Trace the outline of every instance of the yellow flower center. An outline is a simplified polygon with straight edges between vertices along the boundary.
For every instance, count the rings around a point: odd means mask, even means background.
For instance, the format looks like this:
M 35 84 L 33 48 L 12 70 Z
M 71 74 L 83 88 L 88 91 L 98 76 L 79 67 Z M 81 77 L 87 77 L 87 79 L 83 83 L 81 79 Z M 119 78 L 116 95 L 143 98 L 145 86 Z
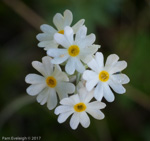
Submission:
M 104 82 L 108 81 L 109 77 L 109 73 L 106 71 L 101 71 L 99 74 L 99 80 L 103 82 Z
M 53 88 L 57 85 L 57 81 L 53 76 L 49 76 L 48 78 L 47 76 L 46 82 L 49 87 Z
M 59 32 L 57 33 L 64 34 L 64 30 L 59 30 L 61 31 L 57 31 Z
M 76 112 L 80 112 L 85 111 L 86 107 L 86 105 L 85 104 L 81 102 L 82 103 L 79 103 L 75 105 L 74 104 L 74 109 Z
M 80 53 L 80 50 L 78 46 L 76 45 L 72 45 L 68 48 L 68 52 L 70 56 L 75 57 Z

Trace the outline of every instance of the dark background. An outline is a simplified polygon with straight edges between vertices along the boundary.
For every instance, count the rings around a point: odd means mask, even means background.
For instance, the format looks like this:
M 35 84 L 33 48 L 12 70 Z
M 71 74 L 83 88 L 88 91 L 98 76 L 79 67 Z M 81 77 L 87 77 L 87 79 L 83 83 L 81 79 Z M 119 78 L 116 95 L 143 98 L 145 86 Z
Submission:
M 77 140 L 98 141 L 150 141 L 150 64 L 150 0 L 65 0 L 1 0 L 0 3 L 0 102 L 0 141 L 4 135 L 5 137 L 14 136 L 14 137 L 21 136 L 41 136 L 41 141 L 49 141 L 70 140 L 75 141 Z M 57 116 L 47 109 L 46 105 L 42 106 L 35 101 L 35 97 L 27 96 L 26 91 L 27 85 L 24 80 L 25 76 L 29 73 L 38 73 L 31 67 L 31 62 L 35 60 L 41 61 L 41 58 L 46 55 L 45 51 L 42 49 L 37 47 L 38 42 L 35 37 L 40 32 L 40 25 L 46 23 L 53 26 L 52 19 L 57 12 L 62 13 L 67 9 L 72 11 L 74 17 L 72 22 L 75 23 L 81 19 L 85 19 L 85 24 L 88 29 L 88 34 L 92 33 L 96 34 L 96 43 L 102 46 L 99 51 L 103 52 L 106 60 L 107 55 L 115 53 L 119 55 L 121 60 L 126 60 L 128 63 L 128 67 L 122 72 L 128 75 L 131 80 L 129 84 L 125 85 L 127 91 L 124 95 L 115 94 L 115 101 L 111 103 L 106 102 L 107 106 L 103 111 L 105 115 L 105 119 L 100 121 L 96 120 L 91 117 L 91 124 L 89 128 L 85 129 L 80 126 L 75 132 L 69 126 L 69 120 L 61 125 L 57 121 Z

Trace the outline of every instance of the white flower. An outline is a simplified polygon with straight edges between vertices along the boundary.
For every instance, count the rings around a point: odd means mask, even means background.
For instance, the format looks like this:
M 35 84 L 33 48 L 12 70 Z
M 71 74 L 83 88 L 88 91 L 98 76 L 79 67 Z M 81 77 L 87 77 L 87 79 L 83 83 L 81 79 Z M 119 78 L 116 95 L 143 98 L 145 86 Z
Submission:
M 85 69 L 81 61 L 82 61 L 85 63 L 89 62 L 92 58 L 92 55 L 97 51 L 100 46 L 98 45 L 93 45 L 93 43 L 95 40 L 95 35 L 93 34 L 86 36 L 87 32 L 87 28 L 84 26 L 83 26 L 78 30 L 74 40 L 74 33 L 72 28 L 68 26 L 64 28 L 64 34 L 55 33 L 54 37 L 56 41 L 57 42 L 64 47 L 63 49 L 57 48 L 49 49 L 47 52 L 48 55 L 52 57 L 53 57 L 52 62 L 54 64 L 60 64 L 66 61 L 67 59 L 66 67 L 65 65 L 65 70 L 69 75 L 73 74 L 75 70 L 76 70 L 82 74 Z
M 88 91 L 90 91 L 96 86 L 95 90 L 94 91 L 94 97 L 100 102 L 103 97 L 109 102 L 115 101 L 114 100 L 114 95 L 111 90 L 110 87 L 117 93 L 121 94 L 125 93 L 126 90 L 125 89 L 122 85 L 123 84 L 125 84 L 129 82 L 129 78 L 124 74 L 120 73 L 121 71 L 127 67 L 127 63 L 124 61 L 119 61 L 118 62 L 119 58 L 117 55 L 113 54 L 108 56 L 105 66 L 104 65 L 104 61 L 103 54 L 101 53 L 96 53 L 95 58 L 96 59 L 94 59 L 88 63 L 88 66 L 93 70 L 86 70 L 83 74 L 83 79 L 87 81 L 86 83 L 86 87 Z
M 63 34 L 64 33 L 64 29 L 66 26 L 70 26 L 72 22 L 73 18 L 72 12 L 69 10 L 65 10 L 64 12 L 64 16 L 59 13 L 56 14 L 53 19 L 53 22 L 57 29 L 55 29 L 51 26 L 46 24 L 41 25 L 41 30 L 45 33 L 41 33 L 36 36 L 36 38 L 41 42 L 37 45 L 40 47 L 44 48 L 44 50 L 48 50 L 50 48 L 56 48 L 58 47 L 58 43 L 56 43 L 54 39 L 54 35 L 55 33 L 59 33 Z M 83 19 L 82 19 L 79 21 L 73 26 L 72 27 L 75 33 L 77 32 L 79 28 L 83 25 L 85 20 Z
M 33 67 L 43 75 L 44 76 L 42 76 L 35 74 L 28 74 L 25 79 L 26 83 L 32 84 L 27 88 L 27 93 L 32 96 L 38 95 L 37 97 L 37 101 L 42 105 L 46 103 L 47 101 L 47 106 L 50 110 L 56 107 L 57 103 L 57 98 L 56 91 L 60 99 L 64 99 L 62 98 L 68 97 L 68 93 L 72 93 L 75 91 L 75 87 L 72 83 L 66 82 L 69 81 L 69 80 L 67 76 L 64 72 L 63 73 L 58 65 L 55 65 L 55 68 L 51 62 L 51 58 L 47 56 L 46 56 L 42 58 L 42 63 L 37 61 L 33 61 L 32 64 Z
M 76 94 L 67 98 L 62 99 L 60 102 L 60 104 L 63 104 L 59 106 L 55 109 L 55 114 L 58 115 L 58 122 L 61 123 L 65 122 L 70 115 L 73 114 L 70 121 L 70 125 L 72 129 L 76 129 L 78 127 L 79 123 L 85 128 L 87 128 L 90 124 L 90 120 L 87 114 L 88 113 L 94 118 L 99 120 L 104 118 L 104 114 L 98 109 L 102 109 L 106 106 L 105 103 L 103 103 L 99 101 L 94 101 L 90 103 L 89 103 L 93 97 L 93 92 L 89 92 L 84 88 L 83 88 L 79 90 L 79 94 L 80 95 Z

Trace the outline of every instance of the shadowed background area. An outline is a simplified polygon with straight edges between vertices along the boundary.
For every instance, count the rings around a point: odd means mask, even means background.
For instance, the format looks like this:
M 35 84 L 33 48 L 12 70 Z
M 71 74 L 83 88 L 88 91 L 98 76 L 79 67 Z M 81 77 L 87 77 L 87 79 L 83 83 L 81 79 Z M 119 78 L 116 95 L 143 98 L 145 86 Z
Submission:
M 41 1 L 33 0 L 2 0 L 0 3 L 0 15 L 1 19 L 0 24 L 0 67 L 1 65 L 0 74 L 0 141 L 3 136 L 41 136 L 42 141 L 51 140 L 49 141 L 68 140 L 77 141 L 75 140 L 100 141 L 134 141 L 150 141 L 150 92 L 150 72 L 149 74 L 150 67 L 149 63 L 150 59 L 150 0 L 79 0 L 45 0 Z M 107 105 L 105 109 L 101 110 L 105 113 L 105 119 L 100 121 L 96 120 L 91 117 L 91 124 L 89 128 L 85 129 L 80 126 L 74 132 L 69 126 L 69 120 L 62 124 L 57 123 L 57 116 L 53 114 L 55 112 L 47 109 L 46 105 L 42 106 L 35 101 L 35 97 L 27 96 L 26 91 L 27 85 L 24 80 L 25 76 L 29 73 L 38 73 L 31 67 L 31 62 L 35 60 L 41 61 L 41 58 L 46 55 L 45 51 L 42 49 L 37 47 L 38 42 L 35 37 L 40 32 L 40 25 L 45 23 L 53 26 L 52 20 L 54 15 L 57 13 L 62 13 L 67 9 L 71 10 L 73 14 L 73 24 L 81 19 L 85 19 L 85 24 L 88 29 L 88 34 L 92 33 L 96 34 L 96 43 L 101 45 L 100 51 L 104 53 L 105 59 L 110 54 L 117 54 L 120 56 L 120 60 L 124 60 L 128 62 L 128 66 L 123 73 L 127 74 L 131 80 L 129 84 L 124 85 L 127 91 L 125 94 L 121 95 L 115 93 L 115 102 L 109 103 L 103 100 Z

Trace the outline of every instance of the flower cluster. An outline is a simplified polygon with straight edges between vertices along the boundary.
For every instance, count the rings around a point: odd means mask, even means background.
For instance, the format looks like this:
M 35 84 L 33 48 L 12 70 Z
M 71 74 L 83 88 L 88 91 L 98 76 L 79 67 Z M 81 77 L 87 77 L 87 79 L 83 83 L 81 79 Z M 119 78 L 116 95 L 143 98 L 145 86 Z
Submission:
M 127 63 L 124 61 L 118 61 L 119 57 L 115 54 L 109 55 L 104 66 L 104 58 L 102 52 L 97 52 L 101 45 L 94 44 L 96 38 L 94 34 L 87 35 L 87 28 L 84 24 L 84 19 L 82 19 L 72 26 L 71 25 L 73 18 L 73 16 L 70 10 L 65 10 L 63 16 L 59 13 L 56 14 L 53 19 L 53 22 L 56 27 L 56 29 L 49 25 L 45 24 L 41 26 L 41 30 L 44 32 L 37 35 L 37 39 L 41 42 L 37 45 L 45 49 L 47 56 L 42 57 L 42 63 L 38 61 L 33 61 L 32 66 L 42 75 L 34 74 L 28 74 L 25 78 L 26 83 L 31 84 L 27 89 L 27 93 L 32 96 L 36 96 L 37 101 L 42 105 L 46 103 L 49 110 L 55 109 L 54 113 L 58 116 L 58 122 L 61 123 L 65 122 L 69 116 L 73 115 L 70 120 L 70 125 L 72 129 L 76 129 L 80 123 L 86 129 L 90 124 L 89 114 L 96 119 L 100 120 L 104 118 L 104 115 L 101 111 L 101 109 L 105 108 L 106 104 L 102 102 L 103 97 L 109 102 L 114 101 L 114 95 L 111 89 L 118 94 L 122 94 L 126 92 L 125 88 L 121 85 L 128 83 L 129 79 L 126 75 L 120 72 L 127 67 Z M 57 106 L 59 102 L 61 104 L 58 106 Z

